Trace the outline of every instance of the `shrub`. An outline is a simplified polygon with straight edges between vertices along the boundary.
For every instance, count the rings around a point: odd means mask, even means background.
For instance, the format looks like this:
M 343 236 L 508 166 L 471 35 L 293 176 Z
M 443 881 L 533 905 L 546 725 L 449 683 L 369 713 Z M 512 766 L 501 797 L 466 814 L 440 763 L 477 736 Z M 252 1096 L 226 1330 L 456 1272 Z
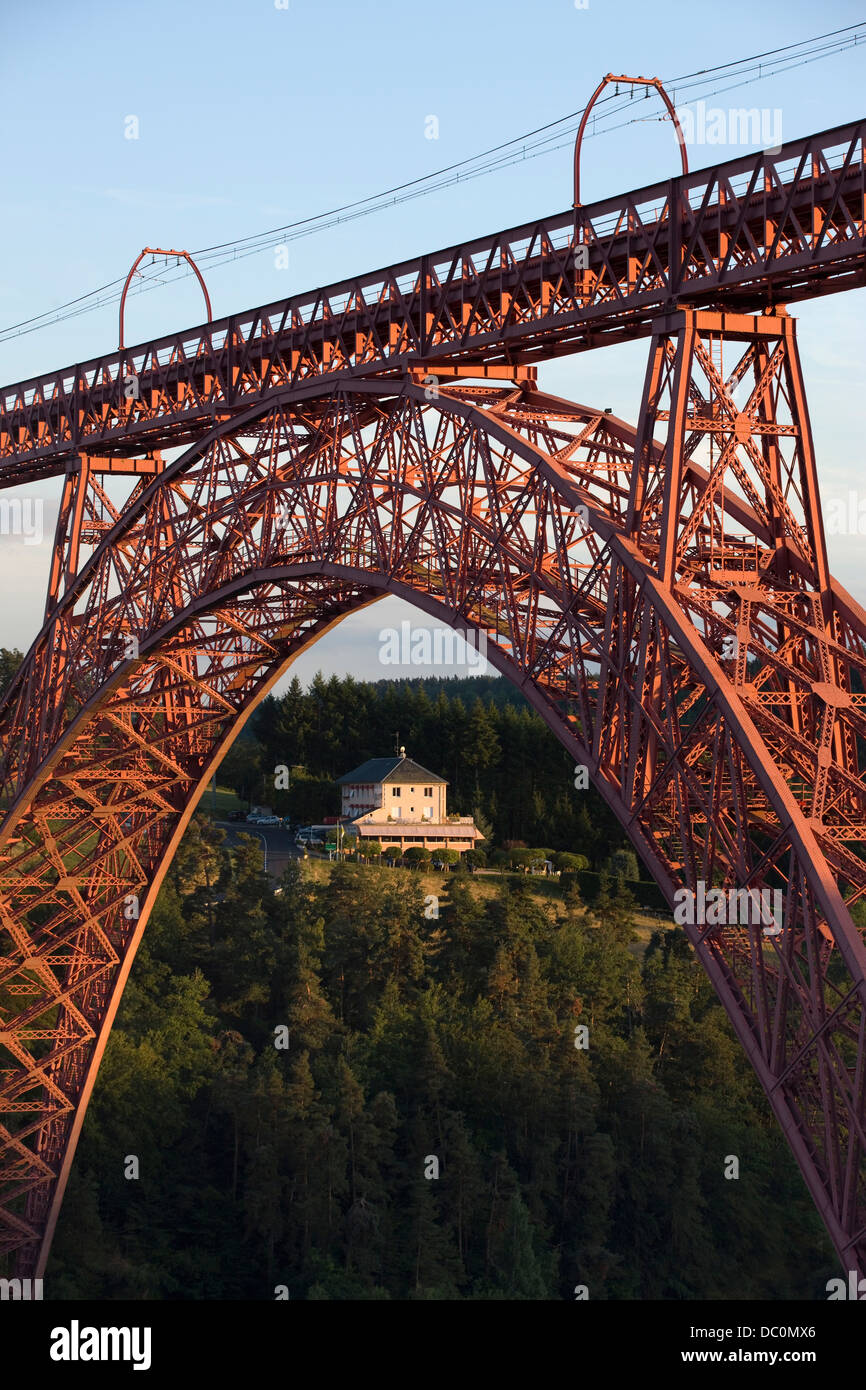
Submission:
M 406 850 L 405 855 L 406 862 L 413 868 L 420 868 L 421 865 L 429 862 L 431 858 L 431 853 L 426 847 L 418 846 L 412 846 Z
M 585 870 L 589 868 L 589 860 L 585 855 L 568 852 L 558 852 L 553 857 L 554 867 L 560 872 Z

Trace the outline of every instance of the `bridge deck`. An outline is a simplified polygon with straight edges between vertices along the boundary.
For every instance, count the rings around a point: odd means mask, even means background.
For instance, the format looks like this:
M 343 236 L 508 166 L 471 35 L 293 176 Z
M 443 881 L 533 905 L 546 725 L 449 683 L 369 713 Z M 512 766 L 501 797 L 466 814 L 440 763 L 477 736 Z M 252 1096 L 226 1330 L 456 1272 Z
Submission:
M 777 154 L 759 152 L 531 223 L 145 343 L 0 390 L 0 488 L 59 473 L 76 452 L 129 455 L 190 442 L 222 420 L 255 407 L 265 396 L 288 386 L 321 395 L 326 378 L 402 374 L 413 365 L 522 363 L 645 335 L 657 317 L 680 302 L 742 314 L 866 283 L 866 174 L 863 120 L 788 143 Z

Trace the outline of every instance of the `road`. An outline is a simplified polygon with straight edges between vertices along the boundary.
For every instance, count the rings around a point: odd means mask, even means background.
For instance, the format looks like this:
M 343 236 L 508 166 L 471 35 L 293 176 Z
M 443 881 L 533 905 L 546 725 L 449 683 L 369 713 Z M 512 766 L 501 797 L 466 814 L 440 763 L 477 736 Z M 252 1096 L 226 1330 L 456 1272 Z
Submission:
M 288 861 L 302 857 L 304 852 L 296 847 L 293 834 L 278 826 L 247 825 L 243 822 L 231 822 L 222 820 L 215 823 L 225 831 L 227 844 L 231 846 L 236 845 L 240 834 L 246 834 L 258 839 L 259 845 L 264 840 L 267 846 L 267 871 L 270 878 L 276 881 L 280 880 Z

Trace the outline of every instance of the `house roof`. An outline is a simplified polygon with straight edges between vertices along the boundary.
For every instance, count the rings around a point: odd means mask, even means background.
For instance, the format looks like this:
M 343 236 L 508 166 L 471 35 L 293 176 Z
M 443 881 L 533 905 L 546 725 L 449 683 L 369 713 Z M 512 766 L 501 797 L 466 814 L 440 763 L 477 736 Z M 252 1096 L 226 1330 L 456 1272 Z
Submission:
M 406 784 L 422 783 L 447 785 L 446 780 L 422 767 L 411 759 L 396 754 L 389 757 L 370 759 L 352 771 L 337 779 L 338 785 L 361 783 L 380 783 L 384 782 Z

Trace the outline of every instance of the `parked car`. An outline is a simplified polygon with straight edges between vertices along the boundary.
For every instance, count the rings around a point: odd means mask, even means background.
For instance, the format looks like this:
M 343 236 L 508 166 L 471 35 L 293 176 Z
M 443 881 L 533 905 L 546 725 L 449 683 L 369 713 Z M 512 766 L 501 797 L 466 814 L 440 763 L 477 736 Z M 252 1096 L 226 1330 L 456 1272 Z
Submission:
M 280 825 L 280 817 L 273 815 L 271 816 L 264 816 L 259 818 L 258 823 L 261 825 Z
M 245 812 L 238 810 L 229 812 L 227 819 L 231 822 L 238 822 L 245 821 L 247 817 Z
M 296 844 L 307 846 L 322 846 L 324 843 L 324 837 L 319 829 L 314 832 L 313 827 L 307 826 L 299 828 L 296 834 Z

